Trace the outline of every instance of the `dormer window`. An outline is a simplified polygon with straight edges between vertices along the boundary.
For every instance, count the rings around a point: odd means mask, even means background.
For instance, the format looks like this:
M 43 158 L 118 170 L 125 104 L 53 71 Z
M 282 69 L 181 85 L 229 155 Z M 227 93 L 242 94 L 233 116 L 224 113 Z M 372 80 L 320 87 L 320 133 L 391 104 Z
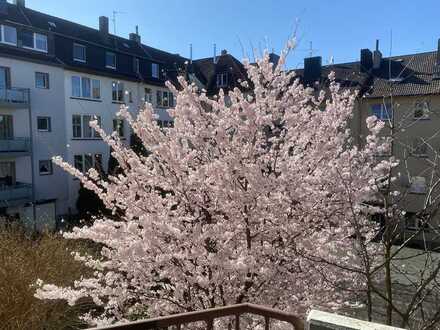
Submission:
M 116 69 L 116 54 L 111 52 L 106 52 L 106 66 L 107 68 Z
M 155 63 L 152 63 L 152 77 L 155 78 L 159 78 L 159 64 Z
M 23 48 L 25 48 L 39 51 L 43 52 L 47 52 L 48 51 L 48 47 L 47 36 L 43 34 L 36 33 L 31 31 L 23 31 L 21 35 L 22 44 Z
M 3 43 L 12 45 L 16 46 L 17 44 L 17 32 L 15 27 L 13 27 L 6 25 L 1 25 L 0 41 Z
M 221 74 L 217 74 L 217 78 L 216 83 L 217 83 L 217 87 L 226 87 L 228 84 L 228 74 L 226 73 L 219 73 Z
M 86 61 L 86 46 L 79 44 L 74 43 L 73 46 L 73 57 L 74 61 L 82 62 L 85 63 Z

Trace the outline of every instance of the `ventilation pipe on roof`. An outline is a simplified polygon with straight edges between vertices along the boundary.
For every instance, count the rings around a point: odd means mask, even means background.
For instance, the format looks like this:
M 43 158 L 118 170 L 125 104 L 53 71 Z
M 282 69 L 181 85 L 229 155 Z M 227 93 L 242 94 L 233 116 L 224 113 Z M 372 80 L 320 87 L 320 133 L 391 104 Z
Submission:
M 374 52 L 373 53 L 373 69 L 379 69 L 381 65 L 382 59 L 382 54 L 379 50 L 379 40 L 376 40 L 376 48 Z
M 190 47 L 190 64 L 192 64 L 193 60 L 193 46 L 191 42 Z
M 216 48 L 216 44 L 214 42 L 213 47 L 213 61 L 215 65 L 217 62 Z
M 25 0 L 14 0 L 14 2 L 13 2 L 16 6 L 23 7 L 24 9 L 25 5 Z

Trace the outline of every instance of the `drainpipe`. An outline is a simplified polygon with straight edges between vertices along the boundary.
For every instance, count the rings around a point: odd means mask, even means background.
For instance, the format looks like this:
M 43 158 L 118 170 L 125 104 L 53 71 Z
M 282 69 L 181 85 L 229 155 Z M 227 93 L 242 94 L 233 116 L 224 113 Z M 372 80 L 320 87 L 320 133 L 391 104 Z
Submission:
M 28 89 L 27 92 L 28 107 L 29 119 L 29 123 L 30 135 L 29 140 L 30 146 L 31 168 L 31 173 L 32 179 L 31 177 L 32 205 L 32 209 L 33 223 L 34 231 L 35 233 L 37 229 L 36 216 L 36 207 L 35 186 L 35 174 L 34 163 L 33 140 L 32 119 L 31 103 L 30 94 L 30 89 Z

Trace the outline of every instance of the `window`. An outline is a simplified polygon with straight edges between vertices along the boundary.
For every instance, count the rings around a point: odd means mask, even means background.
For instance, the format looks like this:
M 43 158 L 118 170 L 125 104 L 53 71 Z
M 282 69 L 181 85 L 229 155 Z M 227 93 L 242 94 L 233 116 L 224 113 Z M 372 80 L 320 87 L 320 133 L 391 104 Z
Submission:
M 386 104 L 380 103 L 382 104 L 376 104 L 371 106 L 371 108 L 372 114 L 376 116 L 379 120 L 383 121 L 387 120 L 391 120 L 393 117 L 393 113 L 392 108 L 390 104 Z
M 35 33 L 35 46 L 34 48 L 41 51 L 47 52 L 48 47 L 47 42 L 47 36 L 42 34 Z
M 92 79 L 92 98 L 95 99 L 100 99 L 100 80 L 94 79 Z
M 6 25 L 1 25 L 0 37 L 0 41 L 4 43 L 9 44 L 16 46 L 17 44 L 17 32 L 15 27 L 13 27 Z
M 113 119 L 113 131 L 116 132 L 119 137 L 124 137 L 124 121 L 121 119 Z
M 156 94 L 157 94 L 157 106 L 160 107 L 173 107 L 174 105 L 174 97 L 172 93 L 167 91 L 160 91 L 158 90 Z
M 0 115 L 0 139 L 3 140 L 8 139 L 12 139 L 14 135 L 13 130 L 13 116 L 11 115 Z
M 49 75 L 48 73 L 36 72 L 35 75 L 35 86 L 36 88 L 45 89 L 49 89 Z
M 159 64 L 155 63 L 152 63 L 152 77 L 155 78 L 159 78 Z
M 21 34 L 22 46 L 25 48 L 34 48 L 34 34 L 32 31 L 26 30 L 24 32 L 23 30 Z
M 132 91 L 128 91 L 128 96 L 130 104 L 131 103 L 133 103 L 133 95 Z
M 221 74 L 217 74 L 216 79 L 217 77 L 216 84 L 217 82 L 217 87 L 226 87 L 228 84 L 228 74 L 226 73 L 219 73 Z
M 97 120 L 99 127 L 102 124 L 100 116 L 84 115 L 72 115 L 72 132 L 73 138 L 86 138 L 84 139 L 98 138 L 100 137 L 98 133 L 90 126 L 90 121 Z
M 411 183 L 410 189 L 410 193 L 419 194 L 424 194 L 426 191 L 426 179 L 425 177 L 415 176 L 410 178 L 412 179 L 411 180 L 410 185 Z
M 424 140 L 421 138 L 414 138 L 412 142 L 412 147 L 411 154 L 416 157 L 427 157 L 427 147 L 428 147 Z
M 157 120 L 157 125 L 161 128 L 170 128 L 174 127 L 174 123 L 173 121 L 161 120 Z
M 74 165 L 76 169 L 82 172 L 86 172 L 92 168 L 94 168 L 99 171 L 102 171 L 102 154 L 82 154 L 80 155 L 74 155 Z
M 37 127 L 38 131 L 49 132 L 51 131 L 51 118 L 49 117 L 37 117 Z
M 73 46 L 73 58 L 75 61 L 82 62 L 86 63 L 86 46 L 74 43 Z
M 112 100 L 115 102 L 124 102 L 124 87 L 123 83 L 114 81 L 112 83 Z
M 89 99 L 100 99 L 100 81 L 96 79 L 92 79 L 87 77 L 72 76 L 72 97 L 77 97 Z
M 44 52 L 47 52 L 48 49 L 47 36 L 43 34 L 35 33 L 31 31 L 23 31 L 21 35 L 22 43 L 23 48 L 27 48 Z
M 145 88 L 144 93 L 145 91 L 145 97 L 144 101 L 150 103 L 150 105 L 153 101 L 152 90 L 149 88 Z
M 39 163 L 39 174 L 42 175 L 49 175 L 53 174 L 52 161 L 50 160 L 40 160 Z
M 114 53 L 110 52 L 106 52 L 106 66 L 107 68 L 116 69 L 116 55 Z
M 428 101 L 419 101 L 415 103 L 414 112 L 414 119 L 418 120 L 429 119 L 430 108 L 429 103 Z
M 138 58 L 134 58 L 133 67 L 134 72 L 136 73 L 140 73 L 140 60 Z
M 81 80 L 81 87 L 82 97 L 86 98 L 90 98 L 91 96 L 91 83 L 90 78 L 84 77 L 82 77 Z

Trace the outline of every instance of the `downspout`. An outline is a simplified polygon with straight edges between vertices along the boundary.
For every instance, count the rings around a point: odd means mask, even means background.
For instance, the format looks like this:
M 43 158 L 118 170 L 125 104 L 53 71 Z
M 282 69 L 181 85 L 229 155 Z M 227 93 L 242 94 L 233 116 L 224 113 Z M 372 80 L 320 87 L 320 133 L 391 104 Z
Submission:
M 28 89 L 27 92 L 28 107 L 29 119 L 29 123 L 30 135 L 29 139 L 30 143 L 30 147 L 31 167 L 31 176 L 32 176 L 31 180 L 32 202 L 32 210 L 33 222 L 34 232 L 38 231 L 37 230 L 36 215 L 36 209 L 35 178 L 34 159 L 33 144 L 33 140 L 32 119 L 31 102 L 30 93 L 30 89 Z

